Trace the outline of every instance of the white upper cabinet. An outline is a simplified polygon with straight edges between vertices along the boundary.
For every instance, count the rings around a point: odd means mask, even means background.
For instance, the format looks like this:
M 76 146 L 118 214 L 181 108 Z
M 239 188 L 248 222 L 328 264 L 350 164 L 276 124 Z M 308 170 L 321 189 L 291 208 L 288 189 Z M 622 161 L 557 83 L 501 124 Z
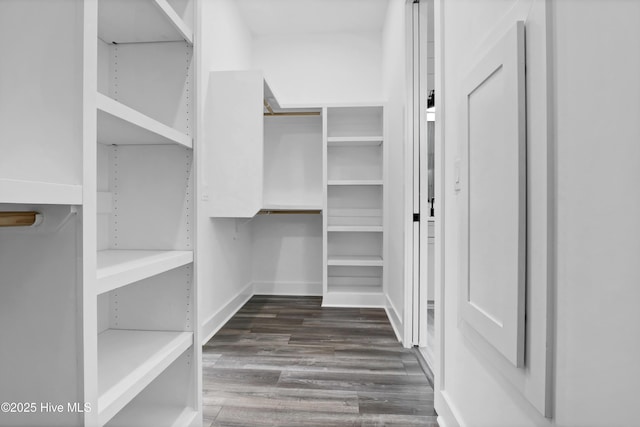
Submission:
M 282 108 L 266 82 L 260 70 L 210 72 L 204 115 L 203 136 L 206 164 L 203 198 L 208 201 L 209 217 L 250 218 L 262 210 L 297 210 L 301 211 L 320 210 L 322 206 L 322 119 L 320 108 Z
M 206 151 L 206 169 L 205 198 L 208 198 L 208 212 L 211 217 L 253 217 L 263 206 L 263 136 L 264 120 L 263 116 L 266 84 L 261 71 L 227 71 L 210 73 L 204 116 L 205 120 L 202 137 Z

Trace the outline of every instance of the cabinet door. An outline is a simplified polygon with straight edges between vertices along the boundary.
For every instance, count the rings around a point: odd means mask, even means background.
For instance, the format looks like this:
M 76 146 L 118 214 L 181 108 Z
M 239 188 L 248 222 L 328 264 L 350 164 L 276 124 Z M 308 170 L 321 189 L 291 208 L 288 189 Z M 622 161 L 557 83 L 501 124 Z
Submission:
M 210 73 L 206 101 L 204 107 L 203 141 L 205 150 L 204 157 L 206 161 L 204 165 L 205 187 L 203 196 L 208 202 L 209 217 L 252 217 L 261 209 L 262 203 L 263 175 L 263 107 L 264 81 L 261 71 L 227 71 Z
M 524 366 L 524 354 L 526 199 L 526 145 L 524 59 L 524 23 L 518 22 L 481 60 L 469 74 L 466 85 L 466 158 L 467 162 L 466 225 L 463 230 L 462 274 L 462 318 L 516 367 Z

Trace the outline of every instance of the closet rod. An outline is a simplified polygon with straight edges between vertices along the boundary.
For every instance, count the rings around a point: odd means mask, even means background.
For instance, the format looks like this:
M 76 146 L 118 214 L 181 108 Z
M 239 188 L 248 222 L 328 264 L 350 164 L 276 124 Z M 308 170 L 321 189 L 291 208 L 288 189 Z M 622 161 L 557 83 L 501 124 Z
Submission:
M 262 215 L 281 214 L 320 214 L 322 210 L 272 210 L 264 209 L 257 212 Z
M 35 224 L 38 220 L 39 213 L 34 211 L 26 211 L 24 212 L 0 212 L 0 227 L 16 227 L 31 226 Z
M 288 112 L 275 112 L 267 100 L 263 98 L 263 103 L 265 108 L 268 112 L 264 112 L 264 116 L 273 116 L 277 117 L 286 116 L 319 116 L 321 112 L 296 112 L 292 111 Z
M 277 117 L 278 116 L 319 116 L 321 112 L 275 112 L 273 113 L 264 113 L 264 116 L 268 117 L 273 116 Z

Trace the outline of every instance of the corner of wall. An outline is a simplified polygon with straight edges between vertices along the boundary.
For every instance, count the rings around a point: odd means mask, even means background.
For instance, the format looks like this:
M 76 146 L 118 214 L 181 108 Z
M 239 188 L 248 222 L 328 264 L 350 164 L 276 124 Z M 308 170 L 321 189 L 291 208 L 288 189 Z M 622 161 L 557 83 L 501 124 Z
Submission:
M 397 338 L 399 342 L 404 343 L 402 331 L 403 331 L 403 326 L 402 317 L 399 315 L 397 310 L 387 294 L 385 297 L 385 311 L 393 329 Z
M 253 287 L 251 281 L 239 291 L 237 295 L 233 297 L 218 310 L 202 322 L 200 335 L 202 337 L 201 345 L 205 345 L 229 320 L 248 301 L 253 295 Z

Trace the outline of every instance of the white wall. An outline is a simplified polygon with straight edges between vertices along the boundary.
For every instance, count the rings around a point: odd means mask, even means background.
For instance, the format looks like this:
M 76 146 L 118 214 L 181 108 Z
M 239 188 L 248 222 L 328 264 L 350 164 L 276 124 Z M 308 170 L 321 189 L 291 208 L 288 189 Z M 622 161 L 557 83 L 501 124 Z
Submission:
M 274 215 L 259 215 L 251 221 L 252 227 L 252 267 L 254 290 L 256 294 L 298 295 L 322 295 L 322 216 L 305 214 L 299 215 Z
M 199 143 L 197 148 L 199 185 L 198 196 L 197 259 L 197 269 L 199 312 L 200 325 L 203 325 L 202 338 L 206 339 L 217 328 L 221 326 L 227 315 L 232 313 L 223 310 L 243 301 L 243 292 L 251 281 L 251 242 L 250 229 L 245 220 L 225 219 L 209 219 L 206 204 L 201 201 L 207 185 L 205 172 L 206 147 Z M 244 69 L 251 69 L 251 34 L 241 18 L 235 2 L 231 0 L 207 0 L 201 2 L 200 18 L 199 59 L 198 94 L 207 94 L 208 72 L 213 71 Z M 199 96 L 199 130 L 208 110 L 204 96 Z
M 390 0 L 383 32 L 382 80 L 383 96 L 387 99 L 385 153 L 388 163 L 388 175 L 385 205 L 386 237 L 387 241 L 386 262 L 387 269 L 386 280 L 387 308 L 390 312 L 392 321 L 396 321 L 395 327 L 403 339 L 404 333 L 402 325 L 404 313 L 405 259 L 405 211 L 406 191 L 410 194 L 411 188 L 406 188 L 405 167 L 406 143 L 405 139 L 406 107 L 406 70 L 405 43 L 406 31 L 405 18 L 406 8 L 404 0 Z
M 556 425 L 561 426 L 636 426 L 635 401 L 640 370 L 636 361 L 640 356 L 640 315 L 635 304 L 640 297 L 640 272 L 634 266 L 640 258 L 640 199 L 636 188 L 640 178 L 640 126 L 636 118 L 640 116 L 640 29 L 635 25 L 640 15 L 640 3 L 619 0 L 610 2 L 569 0 L 550 2 L 531 0 L 497 2 L 491 1 L 461 0 L 454 2 L 440 1 L 437 10 L 442 11 L 444 50 L 445 241 L 444 372 L 440 373 L 435 407 L 448 427 L 456 424 L 478 426 Z M 475 49 L 505 22 L 504 17 L 527 19 L 527 51 L 544 43 L 545 14 L 538 11 L 550 4 L 551 45 L 549 50 L 551 87 L 550 117 L 555 126 L 551 128 L 551 178 L 555 172 L 556 180 L 550 186 L 552 226 L 556 219 L 556 239 L 549 253 L 542 247 L 529 247 L 529 256 L 537 260 L 532 269 L 542 268 L 537 262 L 550 253 L 549 281 L 556 286 L 555 331 L 550 343 L 556 347 L 550 379 L 556 391 L 552 398 L 553 420 L 546 419 L 497 368 L 476 343 L 461 334 L 458 317 L 459 242 L 461 203 L 453 189 L 454 161 L 461 154 L 463 114 L 461 81 L 479 53 Z M 547 144 L 546 129 L 533 128 L 529 122 L 528 144 Z M 528 85 L 547 69 L 537 61 L 528 63 Z M 547 284 L 544 277 L 528 276 L 529 293 L 536 293 Z M 528 87 L 529 106 L 547 87 Z M 528 327 L 537 323 L 543 313 L 530 311 Z M 539 221 L 539 213 L 530 202 L 529 221 Z M 540 188 L 530 187 L 530 197 L 540 197 Z M 538 233 L 528 234 L 535 241 Z
M 281 104 L 294 105 L 320 105 L 330 103 L 379 102 L 381 98 L 381 52 L 380 33 L 329 33 L 307 34 L 263 35 L 254 37 L 252 55 L 252 67 L 264 70 L 266 78 Z
M 558 425 L 605 426 L 637 425 L 637 385 L 640 378 L 640 314 L 637 303 L 640 299 L 640 271 L 637 264 L 640 257 L 640 141 L 640 26 L 640 3 L 621 0 L 603 2 L 594 1 L 565 0 L 553 3 L 556 47 L 555 58 L 557 165 L 557 217 L 558 225 L 557 248 L 557 315 L 556 400 Z M 588 392 L 595 385 L 596 393 Z

